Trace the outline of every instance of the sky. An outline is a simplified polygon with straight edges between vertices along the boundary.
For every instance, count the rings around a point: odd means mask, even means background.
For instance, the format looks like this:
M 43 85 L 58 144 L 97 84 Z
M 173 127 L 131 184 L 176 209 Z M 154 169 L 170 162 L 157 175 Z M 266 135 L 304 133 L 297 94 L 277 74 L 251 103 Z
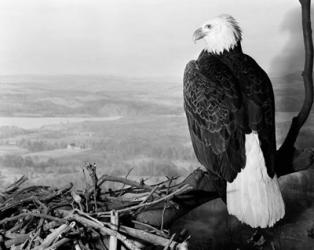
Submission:
M 290 54 L 296 47 L 302 53 L 302 44 L 299 0 L 265 0 L 261 1 L 243 0 L 64 0 L 0 0 L 0 75 L 17 74 L 86 74 L 109 75 L 140 77 L 167 77 L 182 78 L 184 68 L 188 61 L 197 57 L 204 45 L 202 41 L 194 44 L 192 40 L 192 34 L 204 21 L 223 13 L 231 14 L 238 20 L 243 31 L 243 50 L 254 58 L 271 76 L 277 76 L 300 70 L 303 66 L 303 59 L 294 60 L 295 54 Z M 286 64 L 288 59 L 292 63 Z

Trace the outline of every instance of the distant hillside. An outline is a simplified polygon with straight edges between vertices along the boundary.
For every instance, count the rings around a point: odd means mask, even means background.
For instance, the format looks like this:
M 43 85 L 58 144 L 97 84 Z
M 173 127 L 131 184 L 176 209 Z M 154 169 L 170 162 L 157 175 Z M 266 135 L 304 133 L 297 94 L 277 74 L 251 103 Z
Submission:
M 13 126 L 0 126 L 0 139 L 5 138 L 7 138 L 19 135 L 23 135 L 31 133 L 32 132 L 21 128 L 20 128 Z
M 155 79 L 151 80 L 145 79 L 128 79 L 112 77 L 88 76 L 38 76 L 34 77 L 30 76 L 20 77 L 0 77 L 0 88 L 3 90 L 0 94 L 0 116 L 116 116 L 166 114 L 177 114 L 183 112 L 182 105 L 181 83 L 163 81 Z
M 5 76 L 0 76 L 0 116 L 135 116 L 179 114 L 183 112 L 182 85 L 182 80 L 174 80 L 170 81 L 167 79 L 122 78 L 111 76 Z M 304 89 L 300 71 L 281 77 L 273 77 L 272 82 L 274 87 L 276 104 L 276 110 L 282 112 L 294 112 L 299 110 L 303 101 Z

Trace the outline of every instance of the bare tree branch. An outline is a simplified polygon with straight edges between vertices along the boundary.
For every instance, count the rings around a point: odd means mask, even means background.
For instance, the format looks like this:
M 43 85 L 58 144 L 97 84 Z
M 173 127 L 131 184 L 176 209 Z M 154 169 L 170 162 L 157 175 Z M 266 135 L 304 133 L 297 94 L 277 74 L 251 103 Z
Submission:
M 163 213 L 163 203 L 159 203 L 142 212 L 137 215 L 136 220 L 142 222 L 152 225 L 156 227 L 160 227 L 162 222 L 161 218 L 164 217 L 163 221 L 166 226 L 172 223 L 177 219 L 195 208 L 207 202 L 220 197 L 217 191 L 213 178 L 209 173 L 199 169 L 197 169 L 190 174 L 180 185 L 189 185 L 192 189 L 176 196 L 174 200 L 179 206 L 178 209 L 172 206 L 168 207 Z M 291 168 L 282 168 L 286 171 L 277 172 L 277 176 L 279 177 L 313 167 L 313 163 L 314 151 L 306 149 L 308 150 L 296 151 L 296 152 L 292 161 Z
M 278 171 L 283 171 L 280 169 L 287 166 L 285 165 L 291 164 L 295 148 L 294 149 L 294 145 L 298 136 L 300 130 L 309 116 L 313 102 L 313 81 L 312 77 L 313 67 L 313 43 L 312 39 L 311 18 L 311 0 L 299 0 L 301 5 L 302 15 L 302 23 L 303 33 L 305 52 L 305 59 L 304 70 L 302 74 L 304 82 L 305 92 L 305 96 L 304 100 L 303 105 L 298 115 L 292 119 L 292 123 L 286 138 L 284 142 L 280 148 L 277 153 L 277 165 Z

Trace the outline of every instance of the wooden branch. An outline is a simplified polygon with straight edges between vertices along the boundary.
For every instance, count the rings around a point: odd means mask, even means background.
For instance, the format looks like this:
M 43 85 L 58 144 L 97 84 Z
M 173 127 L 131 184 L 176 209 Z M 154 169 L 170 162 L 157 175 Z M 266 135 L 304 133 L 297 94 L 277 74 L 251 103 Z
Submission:
M 183 185 L 187 184 L 191 187 L 191 190 L 176 196 L 174 201 L 179 204 L 179 209 L 172 207 L 166 208 L 164 216 L 164 224 L 168 226 L 180 217 L 197 207 L 212 200 L 220 197 L 216 190 L 216 187 L 210 174 L 200 169 L 197 169 L 188 176 L 181 184 Z M 306 149 L 301 151 L 296 151 L 290 168 L 281 168 L 285 171 L 277 172 L 278 177 L 303 170 L 309 169 L 314 163 L 314 150 Z M 163 203 L 153 205 L 150 209 L 146 209 L 136 216 L 136 220 L 153 226 L 158 228 L 161 226 L 163 211 Z
M 123 183 L 123 184 L 139 188 L 149 191 L 151 191 L 153 188 L 151 186 L 139 183 L 140 182 L 133 181 L 126 178 L 112 176 L 106 175 L 102 175 L 99 179 L 97 186 L 98 184 L 98 186 L 102 185 L 105 181 L 116 182 Z
M 165 232 L 158 229 L 150 225 L 139 221 L 133 220 L 132 219 L 132 224 L 133 222 L 136 228 L 140 228 L 147 231 L 152 232 L 153 232 L 157 235 L 164 237 L 167 237 L 167 233 L 165 233 Z
M 62 219 L 48 215 L 44 214 L 35 213 L 31 213 L 27 212 L 28 213 L 22 213 L 15 216 L 9 217 L 4 219 L 0 221 L 0 225 L 11 221 L 17 220 L 24 217 L 29 216 L 43 218 L 47 220 L 52 220 L 54 221 L 63 223 L 66 222 L 64 219 Z
M 134 210 L 144 207 L 147 207 L 152 206 L 167 200 L 171 199 L 175 196 L 189 191 L 193 189 L 192 187 L 188 185 L 184 185 L 184 186 L 170 194 L 162 197 L 156 200 L 149 202 L 143 203 L 129 207 L 122 209 L 116 211 L 119 213 L 128 212 Z M 96 214 L 99 216 L 109 216 L 110 214 L 110 212 L 101 212 Z
M 163 203 L 154 204 L 151 208 L 147 208 L 136 216 L 136 220 L 143 223 L 151 225 L 157 228 L 161 228 L 162 217 L 163 215 L 163 223 L 166 227 L 177 219 L 190 211 L 195 208 L 209 201 L 219 198 L 219 194 L 217 192 L 212 178 L 210 174 L 200 169 L 197 169 L 190 174 L 182 183 L 182 185 L 187 185 L 191 188 L 187 191 L 182 193 L 175 196 L 175 202 L 180 205 L 178 209 L 172 206 L 168 207 L 163 213 L 164 205 Z
M 72 189 L 73 185 L 73 183 L 68 183 L 70 184 L 66 184 L 63 188 L 60 189 L 56 192 L 45 198 L 39 200 L 46 202 L 50 201 L 55 198 L 64 194 L 68 192 Z
M 159 246 L 165 247 L 169 243 L 164 237 L 157 235 L 141 230 L 121 225 L 117 229 L 114 224 L 106 222 L 102 222 L 98 220 L 86 213 L 82 212 L 78 210 L 74 210 L 74 212 L 67 211 L 65 210 L 61 210 L 60 213 L 69 221 L 73 220 L 78 222 L 84 225 L 87 225 L 94 228 L 98 230 L 103 234 L 112 236 L 116 237 L 129 247 L 133 244 L 137 247 L 141 243 L 130 240 L 130 242 L 124 240 L 129 238 L 125 237 L 124 235 L 140 240 L 144 242 Z M 185 242 L 181 243 L 175 242 L 177 241 L 172 240 L 170 246 L 169 244 L 169 249 L 183 249 L 186 243 Z
M 14 245 L 18 245 L 24 242 L 30 238 L 30 233 L 28 234 L 20 234 L 16 236 L 16 237 L 5 241 L 5 244 L 6 248 L 10 248 Z
M 4 189 L 3 194 L 8 194 L 18 189 L 23 183 L 27 181 L 27 177 L 23 175 L 24 176 L 22 176 L 16 181 L 12 184 L 5 188 L 5 191 Z
M 71 222 L 69 225 L 65 224 L 63 224 L 56 229 L 51 232 L 44 240 L 41 245 L 33 249 L 36 250 L 43 250 L 48 249 L 48 247 L 54 243 L 62 234 L 67 232 L 72 228 L 75 226 L 75 222 Z
M 308 169 L 309 167 L 313 165 L 314 161 L 314 151 L 311 149 L 304 149 L 302 150 L 293 150 L 293 152 L 291 152 L 291 155 L 286 155 L 286 161 L 285 159 L 281 159 L 279 158 L 275 160 L 279 161 L 276 166 L 276 173 L 278 177 L 290 174 L 296 172 Z
M 102 235 L 106 235 L 113 236 L 115 237 L 126 245 L 129 249 L 134 250 L 139 250 L 142 248 L 139 248 L 135 242 L 129 239 L 125 236 L 116 231 L 106 227 L 101 222 L 96 220 L 96 219 L 91 220 L 82 216 L 75 214 L 72 213 L 66 217 L 69 221 L 73 220 L 78 222 L 85 226 L 93 228 L 99 231 Z
M 174 240 L 175 234 L 173 234 L 165 246 L 164 246 L 163 250 L 168 250 L 169 249 L 171 244 L 172 244 L 173 240 Z
M 311 18 L 311 0 L 299 0 L 301 5 L 302 15 L 302 25 L 304 42 L 305 52 L 305 57 L 304 70 L 302 74 L 304 82 L 305 92 L 305 96 L 302 108 L 301 109 L 297 116 L 292 119 L 291 126 L 282 146 L 280 148 L 277 153 L 277 158 L 276 162 L 279 169 L 283 167 L 283 165 L 291 164 L 292 159 L 294 151 L 294 145 L 298 136 L 300 130 L 309 116 L 313 102 L 313 81 L 312 77 L 313 71 L 313 43 L 312 39 Z
M 112 210 L 111 213 L 110 221 L 112 226 L 110 227 L 114 230 L 118 230 L 119 222 L 119 215 L 116 211 Z M 118 242 L 116 237 L 114 236 L 110 236 L 109 243 L 109 250 L 117 250 L 118 248 Z
M 62 239 L 51 245 L 48 249 L 49 250 L 53 250 L 58 249 L 58 248 L 66 243 L 70 242 L 72 240 L 68 238 L 62 238 Z
M 179 243 L 173 240 L 173 238 L 169 245 L 169 242 L 165 241 L 165 238 L 160 236 L 149 233 L 142 230 L 140 230 L 124 226 L 121 226 L 120 229 L 121 232 L 126 233 L 126 234 L 135 238 L 137 238 L 157 246 L 161 246 L 166 247 L 167 245 L 169 249 L 182 249 L 182 245 L 186 243 Z
M 158 188 L 158 186 L 155 186 L 151 191 L 141 202 L 141 204 L 143 204 L 147 202 L 152 196 L 154 193 Z

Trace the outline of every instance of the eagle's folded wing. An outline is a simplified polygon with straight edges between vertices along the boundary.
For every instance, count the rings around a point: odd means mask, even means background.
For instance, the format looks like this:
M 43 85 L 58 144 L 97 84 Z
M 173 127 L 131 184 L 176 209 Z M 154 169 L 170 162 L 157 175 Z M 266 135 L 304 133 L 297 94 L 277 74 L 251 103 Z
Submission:
M 248 105 L 249 127 L 258 132 L 260 142 L 266 164 L 267 170 L 270 177 L 274 176 L 275 163 L 276 143 L 275 131 L 274 98 L 271 82 L 264 70 L 249 56 L 245 55 L 241 64 L 243 68 L 238 71 L 244 72 L 244 78 L 247 82 L 243 79 L 243 84 L 246 88 L 243 90 L 248 99 Z
M 184 75 L 184 105 L 193 146 L 196 155 L 199 161 L 210 171 L 220 176 L 230 182 L 236 177 L 238 172 L 245 166 L 245 135 L 244 130 L 241 126 L 242 115 L 241 114 L 241 98 L 235 87 L 236 83 L 232 75 L 226 72 L 227 68 L 222 68 L 212 71 L 212 78 L 206 76 L 200 72 L 197 62 L 192 61 L 187 64 Z

